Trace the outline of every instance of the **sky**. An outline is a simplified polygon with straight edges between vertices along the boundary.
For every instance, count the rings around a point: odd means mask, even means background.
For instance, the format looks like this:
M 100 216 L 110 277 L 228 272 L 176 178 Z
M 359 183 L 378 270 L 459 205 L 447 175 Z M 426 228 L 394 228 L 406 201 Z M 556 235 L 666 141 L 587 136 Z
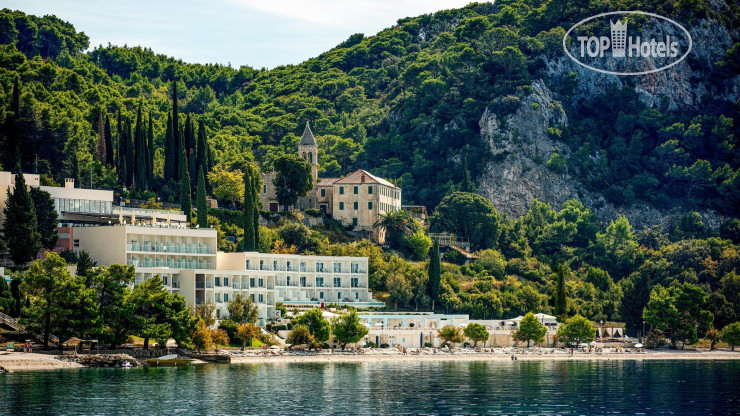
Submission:
M 83 31 L 90 37 L 90 47 L 106 44 L 150 47 L 155 53 L 162 53 L 192 63 L 211 63 L 230 64 L 234 67 L 246 65 L 256 68 L 273 68 L 280 65 L 296 64 L 330 49 L 356 33 L 371 35 L 395 24 L 398 19 L 464 6 L 472 0 L 210 0 L 206 1 L 186 0 L 133 0 L 121 1 L 91 0 L 4 0 L 2 7 L 37 15 L 53 14 L 73 24 L 78 31 Z

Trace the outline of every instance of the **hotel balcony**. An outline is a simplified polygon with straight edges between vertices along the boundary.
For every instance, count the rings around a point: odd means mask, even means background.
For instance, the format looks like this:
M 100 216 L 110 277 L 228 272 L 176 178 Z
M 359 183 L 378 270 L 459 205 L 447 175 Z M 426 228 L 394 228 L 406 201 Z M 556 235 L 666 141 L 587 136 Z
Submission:
M 130 252 L 149 252 L 167 254 L 185 254 L 208 255 L 216 254 L 216 250 L 205 245 L 197 245 L 199 246 L 180 244 L 148 243 L 133 242 L 126 245 L 126 250 Z

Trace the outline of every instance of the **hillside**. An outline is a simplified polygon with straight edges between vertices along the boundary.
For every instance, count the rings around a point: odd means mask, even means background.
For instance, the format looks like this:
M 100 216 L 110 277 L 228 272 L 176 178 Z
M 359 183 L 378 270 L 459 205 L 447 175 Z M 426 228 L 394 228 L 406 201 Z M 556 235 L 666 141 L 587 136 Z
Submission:
M 562 34 L 577 20 L 604 10 L 598 5 L 572 6 L 562 2 L 501 1 L 400 20 L 396 25 L 373 36 L 353 35 L 334 49 L 298 65 L 265 70 L 189 64 L 137 47 L 101 45 L 86 53 L 88 38 L 69 24 L 49 16 L 41 18 L 7 10 L 2 11 L 0 63 L 0 111 L 5 115 L 11 105 L 14 76 L 19 75 L 22 87 L 20 102 L 21 155 L 26 169 L 37 167 L 59 181 L 63 176 L 84 176 L 91 168 L 100 110 L 114 118 L 117 111 L 132 121 L 139 106 L 154 118 L 155 170 L 161 172 L 165 124 L 173 80 L 177 80 L 182 113 L 190 113 L 206 125 L 215 163 L 229 164 L 251 158 L 268 170 L 273 159 L 282 152 L 292 153 L 305 120 L 310 120 L 320 145 L 321 176 L 337 176 L 361 167 L 397 181 L 404 190 L 404 202 L 435 207 L 446 193 L 457 188 L 464 175 L 464 160 L 483 194 L 504 214 L 516 217 L 526 212 L 534 197 L 559 207 L 568 199 L 579 198 L 606 222 L 624 212 L 638 227 L 665 221 L 666 211 L 701 210 L 712 227 L 719 224 L 715 213 L 737 215 L 738 154 L 734 149 L 738 125 L 739 58 L 738 5 L 721 2 L 678 2 L 674 6 L 644 1 L 639 5 L 683 21 L 695 39 L 695 55 L 672 70 L 649 77 L 604 76 L 576 65 L 562 54 Z M 91 169 L 102 179 L 98 186 L 117 187 L 114 176 L 99 166 Z M 547 169 L 555 153 L 564 159 L 564 166 Z M 610 9 L 636 9 L 634 2 L 621 2 Z

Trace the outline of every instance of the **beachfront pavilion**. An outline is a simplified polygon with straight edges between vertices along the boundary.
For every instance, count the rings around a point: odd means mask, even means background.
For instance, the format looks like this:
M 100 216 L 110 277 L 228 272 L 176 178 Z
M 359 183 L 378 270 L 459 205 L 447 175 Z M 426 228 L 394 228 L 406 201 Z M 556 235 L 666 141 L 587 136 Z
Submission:
M 362 322 L 367 324 L 370 328 L 399 330 L 404 329 L 431 329 L 435 330 L 443 327 L 447 325 L 460 326 L 467 326 L 470 317 L 466 314 L 439 314 L 430 312 L 412 313 L 395 313 L 373 312 L 362 312 L 358 314 Z

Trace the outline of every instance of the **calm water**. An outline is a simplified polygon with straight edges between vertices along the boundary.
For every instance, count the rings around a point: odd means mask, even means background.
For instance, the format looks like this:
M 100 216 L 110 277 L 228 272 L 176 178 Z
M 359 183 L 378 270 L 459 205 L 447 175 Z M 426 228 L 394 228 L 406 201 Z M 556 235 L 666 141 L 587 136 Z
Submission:
M 520 362 L 450 362 L 335 364 L 305 364 L 207 365 L 184 368 L 114 369 L 88 369 L 0 375 L 0 415 L 66 415 L 113 414 L 128 415 L 195 414 L 231 415 L 254 414 L 390 414 L 470 414 L 577 415 L 622 414 L 728 415 L 740 412 L 740 361 L 718 362 Z

